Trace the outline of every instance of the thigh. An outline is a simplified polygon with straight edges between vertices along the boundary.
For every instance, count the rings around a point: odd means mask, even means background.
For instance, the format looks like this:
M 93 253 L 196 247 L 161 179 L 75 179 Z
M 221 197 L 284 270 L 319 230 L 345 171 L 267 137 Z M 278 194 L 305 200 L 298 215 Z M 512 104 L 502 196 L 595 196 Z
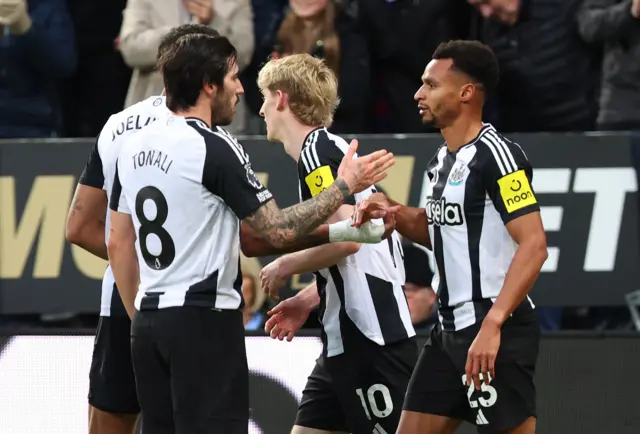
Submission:
M 293 432 L 299 434 L 306 433 L 302 428 L 327 432 L 349 432 L 343 409 L 334 388 L 333 380 L 326 369 L 323 356 L 316 361 L 315 366 L 307 381 L 298 410 Z
M 466 397 L 466 391 L 462 382 L 462 375 L 447 352 L 443 349 L 442 332 L 437 324 L 433 330 L 419 357 L 408 386 L 404 402 L 403 409 L 409 412 L 440 416 L 451 419 L 462 420 L 470 420 L 469 408 Z
M 387 433 L 395 433 L 398 426 L 404 398 L 410 378 L 418 356 L 418 350 L 414 339 L 410 339 L 382 347 L 372 343 L 363 351 L 354 352 L 342 358 L 331 358 L 327 361 L 351 434 Z
M 468 395 L 471 409 L 476 412 L 476 424 L 480 433 L 493 433 L 513 430 L 529 419 L 536 417 L 536 391 L 534 379 L 540 336 L 538 321 L 535 314 L 506 323 L 503 327 L 500 351 L 496 361 L 496 372 L 495 377 L 488 386 L 483 384 L 480 391 L 470 390 Z
M 137 397 L 135 380 L 131 357 L 131 346 L 130 342 L 131 322 L 127 316 L 117 316 L 107 317 L 100 317 L 97 329 L 90 371 L 89 394 L 88 399 L 90 405 L 102 412 L 120 414 L 138 414 L 140 409 Z
M 242 314 L 238 311 L 216 311 L 204 308 L 178 308 L 166 326 L 171 328 L 166 333 L 171 336 L 170 356 L 172 397 L 177 434 L 205 434 L 212 433 L 244 434 L 248 433 L 249 409 L 249 401 L 248 370 Z
M 139 402 L 141 407 L 142 423 L 146 432 L 164 434 L 174 433 L 173 411 L 172 404 L 168 357 L 162 351 L 156 336 L 157 322 L 157 312 L 136 312 L 133 321 L 131 332 L 131 351 Z

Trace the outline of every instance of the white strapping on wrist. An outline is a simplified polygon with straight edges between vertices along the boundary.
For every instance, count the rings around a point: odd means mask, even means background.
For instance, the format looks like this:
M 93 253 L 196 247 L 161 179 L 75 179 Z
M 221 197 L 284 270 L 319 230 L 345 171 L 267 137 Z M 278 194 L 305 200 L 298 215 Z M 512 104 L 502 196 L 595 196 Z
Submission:
M 363 243 L 377 243 L 381 241 L 384 233 L 384 224 L 376 223 L 369 221 L 365 223 L 359 228 L 351 227 L 352 219 L 348 219 L 329 225 L 329 238 L 330 242 L 343 242 L 347 241 Z

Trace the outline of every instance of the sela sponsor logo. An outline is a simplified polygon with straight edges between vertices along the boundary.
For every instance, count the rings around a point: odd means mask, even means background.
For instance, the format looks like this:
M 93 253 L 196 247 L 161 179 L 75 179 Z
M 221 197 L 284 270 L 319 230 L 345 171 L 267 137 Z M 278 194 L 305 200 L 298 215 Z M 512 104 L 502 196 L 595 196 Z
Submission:
M 426 204 L 426 212 L 429 224 L 434 224 L 438 226 L 455 226 L 463 224 L 462 209 L 460 205 L 456 203 L 447 203 L 444 197 L 438 200 L 434 200 L 432 196 L 428 196 Z

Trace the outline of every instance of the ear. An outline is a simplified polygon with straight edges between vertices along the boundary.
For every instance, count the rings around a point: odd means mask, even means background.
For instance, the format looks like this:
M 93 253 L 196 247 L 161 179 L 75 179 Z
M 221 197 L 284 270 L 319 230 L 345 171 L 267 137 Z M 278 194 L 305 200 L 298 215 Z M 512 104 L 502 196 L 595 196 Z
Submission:
M 276 109 L 279 111 L 283 111 L 286 107 L 288 104 L 288 95 L 280 90 L 276 90 Z
M 217 87 L 213 84 L 209 83 L 205 83 L 203 87 L 203 91 L 208 98 L 214 98 L 217 92 Z
M 471 83 L 464 84 L 460 91 L 460 100 L 465 103 L 470 101 L 474 98 L 475 94 L 477 91 L 476 87 Z

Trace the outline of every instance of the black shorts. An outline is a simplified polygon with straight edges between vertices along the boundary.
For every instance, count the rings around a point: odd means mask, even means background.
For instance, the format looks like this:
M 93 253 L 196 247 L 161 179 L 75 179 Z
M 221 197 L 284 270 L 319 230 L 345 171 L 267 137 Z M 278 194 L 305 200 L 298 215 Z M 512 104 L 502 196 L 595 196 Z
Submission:
M 248 434 L 249 409 L 248 370 L 243 322 L 241 311 L 223 311 L 197 307 L 173 307 L 152 311 L 136 312 L 133 320 L 131 343 L 133 361 L 142 415 L 142 425 L 145 432 L 156 434 L 207 434 L 211 433 Z
M 468 351 L 480 328 L 480 323 L 456 332 L 442 331 L 439 324 L 434 327 L 419 359 L 410 383 L 404 405 L 405 410 L 445 416 L 456 419 L 465 420 L 477 426 L 480 433 L 491 433 L 515 428 L 531 416 L 536 417 L 536 392 L 534 382 L 534 376 L 540 338 L 540 330 L 536 313 L 527 306 L 521 305 L 504 324 L 502 328 L 500 349 L 495 364 L 495 378 L 487 385 L 483 383 L 480 391 L 465 385 L 465 367 Z
M 130 340 L 131 322 L 127 314 L 108 317 L 104 316 L 100 317 L 96 334 L 90 371 L 88 400 L 90 405 L 99 410 L 111 413 L 124 413 L 135 414 L 140 412 L 136 391 L 136 387 L 131 358 L 131 349 Z
M 297 414 L 295 425 L 321 430 L 347 432 L 354 434 L 386 433 L 394 434 L 398 425 L 406 389 L 418 356 L 418 349 L 414 338 L 382 347 L 370 341 L 366 350 L 347 353 L 331 357 L 321 356 L 308 379 Z

